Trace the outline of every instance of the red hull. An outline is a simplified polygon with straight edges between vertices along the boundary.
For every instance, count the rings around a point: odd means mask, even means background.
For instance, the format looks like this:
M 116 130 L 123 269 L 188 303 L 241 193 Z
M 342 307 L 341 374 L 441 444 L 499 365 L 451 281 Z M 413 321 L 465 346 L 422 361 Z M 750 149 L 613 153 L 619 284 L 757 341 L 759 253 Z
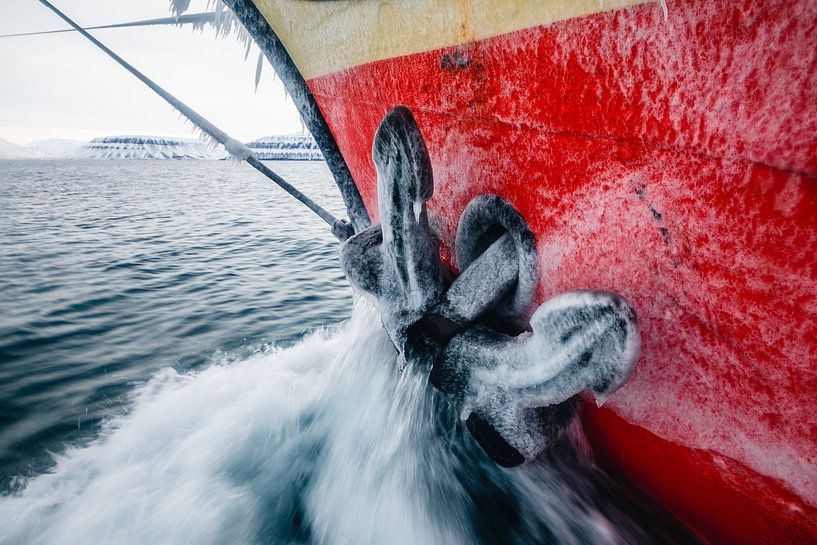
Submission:
M 817 2 L 765 2 L 699 1 L 670 3 L 667 20 L 658 4 L 647 4 L 516 32 L 464 45 L 363 64 L 308 81 L 372 216 L 376 217 L 376 175 L 371 159 L 372 136 L 385 113 L 397 104 L 410 106 L 426 139 L 434 168 L 435 195 L 428 207 L 440 223 L 444 255 L 449 262 L 456 225 L 464 206 L 477 194 L 496 193 L 508 198 L 525 217 L 537 237 L 541 275 L 539 299 L 571 289 L 592 288 L 620 292 L 637 306 L 642 331 L 642 355 L 635 377 L 601 409 L 587 407 L 584 424 L 602 464 L 637 484 L 712 543 L 800 543 L 817 541 L 817 424 L 811 404 L 817 395 L 817 179 Z

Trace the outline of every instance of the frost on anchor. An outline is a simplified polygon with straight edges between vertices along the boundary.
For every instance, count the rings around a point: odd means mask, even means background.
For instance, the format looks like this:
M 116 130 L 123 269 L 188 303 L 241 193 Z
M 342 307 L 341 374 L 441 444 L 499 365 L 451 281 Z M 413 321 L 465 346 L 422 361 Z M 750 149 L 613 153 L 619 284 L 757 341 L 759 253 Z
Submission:
M 377 167 L 380 222 L 349 238 L 341 248 L 341 266 L 353 286 L 376 299 L 384 327 L 406 362 L 429 372 L 429 381 L 457 404 L 471 434 L 492 459 L 501 465 L 514 466 L 532 459 L 554 444 L 576 415 L 578 394 L 589 390 L 599 403 L 623 385 L 635 367 L 640 341 L 635 311 L 620 295 L 589 290 L 564 293 L 546 301 L 526 320 L 538 277 L 533 236 L 519 213 L 508 202 L 495 195 L 478 196 L 465 210 L 457 235 L 457 259 L 462 274 L 452 282 L 439 257 L 439 243 L 429 224 L 426 203 L 433 194 L 432 171 L 426 147 L 410 111 L 400 106 L 385 116 L 374 138 L 373 159 Z M 516 336 L 496 330 L 505 330 L 524 331 Z
M 462 402 L 469 429 L 478 441 L 498 463 L 510 466 L 534 458 L 560 436 L 564 428 L 574 415 L 577 407 L 575 396 L 584 391 L 591 391 L 599 404 L 623 385 L 632 373 L 637 359 L 640 341 L 635 312 L 627 302 L 615 294 L 591 291 L 575 291 L 562 294 L 548 300 L 535 311 L 530 321 L 531 331 L 513 337 L 479 326 L 453 338 L 435 365 L 430 378 L 433 384 Z
M 385 329 L 399 351 L 403 354 L 407 328 L 418 321 L 441 297 L 448 282 L 448 275 L 439 259 L 439 242 L 429 225 L 426 202 L 433 195 L 433 182 L 431 166 L 425 144 L 411 113 L 405 107 L 398 107 L 388 113 L 381 123 L 375 135 L 372 156 L 377 169 L 380 222 L 351 237 L 341 248 L 341 265 L 347 277 L 354 286 L 376 298 Z

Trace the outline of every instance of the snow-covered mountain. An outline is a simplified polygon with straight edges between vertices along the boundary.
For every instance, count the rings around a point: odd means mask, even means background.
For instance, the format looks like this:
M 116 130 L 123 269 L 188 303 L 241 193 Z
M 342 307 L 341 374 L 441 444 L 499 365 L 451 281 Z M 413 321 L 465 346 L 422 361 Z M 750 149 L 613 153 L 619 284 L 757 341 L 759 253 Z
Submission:
M 257 139 L 246 144 L 255 154 L 260 160 L 322 160 L 324 159 L 314 139 L 309 135 L 298 135 L 267 136 Z
M 35 142 L 26 147 L 26 148 L 38 158 L 49 159 L 60 159 L 73 157 L 80 151 L 85 144 L 84 142 L 64 139 L 48 139 Z
M 0 139 L 0 159 L 222 159 L 226 157 L 226 151 L 222 149 L 212 149 L 199 140 L 192 139 L 152 136 L 129 136 L 111 136 L 96 138 L 86 143 L 61 139 L 51 139 L 39 141 L 27 146 L 20 146 Z M 246 144 L 260 160 L 323 160 L 322 154 L 313 138 L 309 135 L 297 134 L 261 137 Z
M 94 139 L 84 145 L 74 157 L 78 158 L 93 159 L 210 159 L 220 157 L 222 153 L 213 151 L 200 141 L 192 139 L 170 138 L 147 136 L 108 136 Z
M 0 139 L 0 159 L 24 159 L 35 158 L 37 154 L 25 147 L 16 145 L 4 140 Z

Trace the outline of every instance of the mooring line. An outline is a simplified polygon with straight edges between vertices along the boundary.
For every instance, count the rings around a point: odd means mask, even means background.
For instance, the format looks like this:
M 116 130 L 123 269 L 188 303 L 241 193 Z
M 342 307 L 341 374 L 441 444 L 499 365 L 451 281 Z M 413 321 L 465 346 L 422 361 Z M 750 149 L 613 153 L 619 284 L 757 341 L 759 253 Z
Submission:
M 90 34 L 47 0 L 38 0 L 86 38 L 166 101 L 203 132 L 221 144 L 233 156 L 247 163 L 271 180 L 288 193 L 305 205 L 332 227 L 333 233 L 339 238 L 344 238 L 350 235 L 351 225 L 337 219 L 327 211 L 262 163 L 255 155 L 250 148 L 230 136 L 138 70 Z

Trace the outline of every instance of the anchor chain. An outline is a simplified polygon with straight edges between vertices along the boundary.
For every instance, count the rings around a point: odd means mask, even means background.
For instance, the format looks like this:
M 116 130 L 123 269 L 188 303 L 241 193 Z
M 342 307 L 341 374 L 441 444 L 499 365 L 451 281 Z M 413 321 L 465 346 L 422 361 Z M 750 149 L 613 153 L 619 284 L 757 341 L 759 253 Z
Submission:
M 417 365 L 429 374 L 429 382 L 460 406 L 468 431 L 496 463 L 510 468 L 533 459 L 557 440 L 578 412 L 578 394 L 588 391 L 600 402 L 620 388 L 635 369 L 640 340 L 635 311 L 623 297 L 611 293 L 588 290 L 566 292 L 547 300 L 531 313 L 538 277 L 535 241 L 522 216 L 507 201 L 496 195 L 478 195 L 465 209 L 458 225 L 455 248 L 459 275 L 455 279 L 439 260 L 439 242 L 429 223 L 426 203 L 433 194 L 432 169 L 424 141 L 410 110 L 397 106 L 384 117 L 375 135 L 372 156 L 376 167 L 380 222 L 343 241 L 340 255 L 342 268 L 353 286 L 376 300 L 385 330 L 400 354 L 404 365 Z

